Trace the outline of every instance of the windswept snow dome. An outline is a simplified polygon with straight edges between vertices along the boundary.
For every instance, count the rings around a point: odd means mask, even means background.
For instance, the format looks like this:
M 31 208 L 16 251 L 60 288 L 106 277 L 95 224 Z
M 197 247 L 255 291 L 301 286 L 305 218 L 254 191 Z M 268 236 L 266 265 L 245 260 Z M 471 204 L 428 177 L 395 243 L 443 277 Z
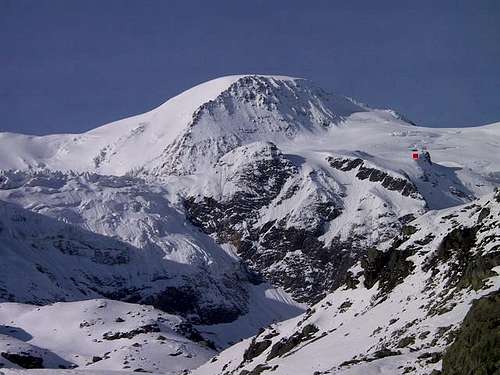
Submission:
M 24 168 L 28 166 L 47 166 L 59 169 L 90 170 L 98 168 L 108 154 L 113 154 L 116 165 L 114 168 L 108 167 L 107 172 L 122 174 L 130 169 L 143 164 L 175 139 L 190 121 L 195 110 L 203 104 L 215 98 L 237 80 L 240 76 L 229 76 L 203 83 L 176 96 L 157 108 L 143 114 L 110 123 L 83 134 L 73 134 L 46 136 L 26 136 L 15 134 L 0 134 L 2 144 L 0 160 L 2 168 Z
M 120 175 L 146 165 L 162 168 L 157 163 L 168 163 L 169 157 L 183 157 L 182 163 L 197 164 L 188 158 L 202 157 L 219 150 L 223 151 L 263 136 L 273 139 L 298 134 L 302 129 L 312 133 L 353 113 L 364 109 L 344 98 L 328 94 L 305 80 L 291 77 L 273 76 L 236 75 L 216 79 L 196 86 L 184 92 L 149 112 L 102 126 L 86 133 L 37 137 L 12 134 L 0 134 L 0 168 L 24 168 L 30 166 L 82 171 L 97 170 L 103 173 Z M 192 142 L 190 150 L 179 150 L 188 142 Z M 175 164 L 177 168 L 183 171 L 189 167 Z

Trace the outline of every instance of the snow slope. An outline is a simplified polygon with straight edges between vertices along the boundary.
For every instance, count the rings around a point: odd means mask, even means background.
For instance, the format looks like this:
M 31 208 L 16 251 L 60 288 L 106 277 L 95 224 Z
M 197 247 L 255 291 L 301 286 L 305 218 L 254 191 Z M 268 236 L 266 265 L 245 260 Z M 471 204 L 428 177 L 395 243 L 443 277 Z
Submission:
M 230 76 L 204 83 L 192 88 L 169 100 L 162 105 L 146 113 L 114 122 L 82 134 L 66 134 L 37 137 L 10 133 L 0 133 L 0 169 L 23 169 L 29 167 L 48 167 L 54 169 L 89 171 L 97 171 L 109 174 L 123 174 L 131 169 L 144 165 L 147 161 L 156 156 L 181 132 L 191 119 L 193 113 L 199 106 L 213 99 L 233 83 L 241 76 Z
M 0 133 L 0 169 L 23 169 L 29 167 L 47 167 L 53 169 L 88 171 L 97 171 L 104 174 L 120 175 L 137 168 L 141 168 L 154 159 L 160 157 L 167 146 L 178 148 L 177 142 L 183 142 L 188 133 L 195 127 L 194 135 L 201 128 L 200 138 L 206 137 L 208 133 L 219 132 L 226 133 L 232 125 L 227 122 L 241 120 L 250 123 L 261 115 L 261 111 L 244 108 L 227 108 L 228 103 L 220 103 L 237 95 L 236 100 L 241 99 L 240 95 L 254 95 L 247 86 L 247 80 L 255 81 L 258 85 L 261 81 L 278 87 L 282 91 L 287 91 L 287 95 L 294 99 L 293 87 L 297 87 L 299 82 L 305 81 L 289 77 L 251 76 L 228 76 L 204 83 L 182 93 L 150 112 L 108 124 L 83 134 L 67 134 L 38 137 L 9 133 Z M 326 113 L 321 116 L 338 116 L 351 112 L 359 107 L 338 96 L 340 115 L 330 113 L 320 101 L 313 107 L 315 111 Z M 217 111 L 220 116 L 230 115 L 230 119 L 216 119 L 207 125 L 195 126 L 198 121 L 204 121 L 207 112 L 211 115 L 211 106 L 223 105 L 223 111 Z M 284 119 L 280 120 L 286 125 L 275 128 L 271 119 L 264 120 L 271 128 L 265 130 L 274 132 L 284 130 L 287 123 Z M 287 109 L 293 111 L 293 116 L 307 116 L 306 108 Z M 307 85 L 303 88 L 308 96 L 315 95 Z M 241 128 L 235 133 L 246 133 L 252 129 Z M 261 95 L 251 100 L 265 101 Z M 233 118 L 231 115 L 240 115 L 244 117 Z
M 186 323 L 183 319 L 157 310 L 151 306 L 130 304 L 116 301 L 99 299 L 75 302 L 57 303 L 40 307 L 15 303 L 0 303 L 0 367 L 20 368 L 15 362 L 23 364 L 22 360 L 9 357 L 9 354 L 29 355 L 43 361 L 40 367 L 51 368 L 75 368 L 93 370 L 126 370 L 133 371 L 139 369 L 152 372 L 172 374 L 179 374 L 182 370 L 196 367 L 208 360 L 215 353 L 204 342 L 194 342 L 184 327 Z

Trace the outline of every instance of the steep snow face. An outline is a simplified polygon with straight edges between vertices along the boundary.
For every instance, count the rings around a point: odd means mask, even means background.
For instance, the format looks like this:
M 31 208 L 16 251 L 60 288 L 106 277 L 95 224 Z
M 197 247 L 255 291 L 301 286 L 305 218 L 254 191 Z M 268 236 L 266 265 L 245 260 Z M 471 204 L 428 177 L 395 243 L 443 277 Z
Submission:
M 408 125 L 395 118 L 391 111 L 375 111 L 370 113 L 356 113 L 348 117 L 341 127 L 334 127 L 324 132 L 323 136 L 310 135 L 276 143 L 256 142 L 237 147 L 220 158 L 213 167 L 188 178 L 189 182 L 180 195 L 186 196 L 185 207 L 190 221 L 221 242 L 233 244 L 240 255 L 253 269 L 289 292 L 299 301 L 310 303 L 322 298 L 330 290 L 346 280 L 348 268 L 366 254 L 368 248 L 387 246 L 387 241 L 397 235 L 408 221 L 430 209 L 450 207 L 471 201 L 485 192 L 491 192 L 496 184 L 493 164 L 487 155 L 466 159 L 458 153 L 461 148 L 467 153 L 483 148 L 492 148 L 498 141 L 493 127 L 463 130 L 471 140 L 452 130 L 432 130 Z M 419 141 L 428 139 L 430 157 L 422 153 L 420 160 L 413 160 L 408 146 Z M 438 151 L 446 144 L 452 149 L 455 166 L 442 159 L 448 154 Z M 489 140 L 484 146 L 474 143 L 489 136 Z M 472 169 L 480 158 L 483 168 Z M 175 181 L 174 176 L 165 181 Z
M 157 310 L 150 306 L 133 304 L 101 299 L 61 303 L 43 306 L 37 306 L 14 303 L 0 303 L 0 368 L 44 368 L 48 369 L 73 368 L 88 370 L 140 370 L 172 375 L 187 369 L 197 367 L 216 354 L 183 319 Z
M 433 161 L 444 167 L 436 176 L 429 178 L 428 183 L 435 184 L 447 179 L 454 185 L 462 184 L 463 188 L 456 191 L 464 196 L 481 195 L 491 192 L 491 186 L 499 182 L 497 167 L 500 161 L 496 151 L 500 145 L 500 123 L 476 128 L 448 129 L 431 129 L 414 126 L 402 116 L 391 110 L 374 110 L 345 98 L 326 92 L 307 80 L 277 76 L 244 75 L 224 77 L 199 85 L 173 98 L 150 112 L 112 123 L 83 134 L 57 135 L 38 137 L 6 133 L 0 133 L 0 169 L 38 167 L 63 170 L 90 171 L 103 174 L 120 175 L 130 172 L 160 175 L 197 173 L 206 171 L 207 166 L 213 166 L 222 155 L 239 146 L 259 141 L 273 142 L 288 153 L 304 156 L 306 152 L 324 150 L 341 154 L 359 151 L 383 168 L 403 171 L 411 177 L 417 172 L 410 159 L 408 146 L 415 144 L 428 147 Z M 431 208 L 450 206 L 464 201 L 453 197 L 434 196 L 426 198 Z
M 500 286 L 500 191 L 471 204 L 444 210 L 430 212 L 409 223 L 386 251 L 373 250 L 350 270 L 352 278 L 344 285 L 313 306 L 302 316 L 271 326 L 253 338 L 234 345 L 194 372 L 201 375 L 256 373 L 284 375 L 303 374 L 363 374 L 372 373 L 399 374 L 403 373 L 426 374 L 441 369 L 443 352 L 453 341 L 473 300 L 499 290 Z
M 76 225 L 95 233 L 110 237 L 114 237 L 152 254 L 156 253 L 168 261 L 201 268 L 209 267 L 223 274 L 234 266 L 234 261 L 210 239 L 202 235 L 186 221 L 180 209 L 168 199 L 166 188 L 158 184 L 148 184 L 139 178 L 107 176 L 90 173 L 81 174 L 57 172 L 46 170 L 0 171 L 0 198 L 17 203 L 31 211 L 55 218 L 63 222 Z
M 333 154 L 345 157 L 362 159 L 367 163 L 372 163 L 379 169 L 404 176 L 416 185 L 418 191 L 425 199 L 431 209 L 451 207 L 468 201 L 473 197 L 478 197 L 492 192 L 500 182 L 497 175 L 500 162 L 497 150 L 500 145 L 500 123 L 480 127 L 455 129 L 451 128 L 439 129 L 412 126 L 395 118 L 390 111 L 373 110 L 368 112 L 358 112 L 348 117 L 341 127 L 334 127 L 320 137 L 300 137 L 291 142 L 278 144 L 284 153 L 299 154 L 307 160 L 317 159 L 321 155 Z M 431 157 L 432 164 L 426 163 L 424 159 L 413 160 L 410 149 L 415 145 L 427 149 Z
M 497 143 L 495 126 L 463 130 L 472 146 L 455 147 L 456 163 L 463 162 L 463 167 L 450 167 L 438 150 L 445 141 L 449 146 L 465 144 L 463 134 L 454 134 L 451 130 L 437 131 L 406 125 L 386 111 L 356 113 L 346 119 L 343 126 L 324 130 L 322 137 L 312 134 L 279 143 L 256 142 L 237 147 L 224 155 L 211 167 L 188 177 L 169 176 L 161 180 L 135 178 L 39 171 L 20 172 L 6 171 L 1 176 L 0 198 L 105 236 L 114 236 L 151 256 L 149 262 L 162 265 L 171 280 L 169 286 L 189 286 L 183 293 L 191 296 L 195 294 L 203 301 L 213 301 L 209 291 L 212 277 L 223 285 L 227 275 L 239 275 L 239 262 L 213 239 L 233 247 L 251 268 L 291 294 L 301 302 L 315 302 L 344 280 L 347 271 L 370 247 L 379 246 L 395 235 L 412 215 L 420 215 L 428 208 L 449 207 L 472 199 L 495 186 L 494 165 L 480 153 L 473 158 L 471 148 L 487 149 Z M 408 144 L 424 139 L 432 140 L 431 163 L 424 159 L 413 161 L 407 148 L 400 138 L 407 139 Z M 236 284 L 229 297 L 217 294 L 216 301 L 229 308 L 231 319 L 246 311 Z M 184 217 L 184 210 L 189 215 L 189 221 L 202 228 L 211 238 L 198 232 Z M 480 148 L 476 144 L 488 137 L 489 141 Z M 469 153 L 470 158 L 462 158 L 458 152 Z M 366 151 L 347 151 L 359 146 Z M 478 159 L 482 166 L 472 170 Z M 235 301 L 229 307 L 225 300 Z M 200 286 L 200 294 L 192 291 Z
M 52 301 L 85 298 L 103 293 L 119 292 L 119 287 L 124 288 L 141 278 L 140 270 L 123 267 L 131 263 L 131 258 L 136 257 L 133 248 L 117 240 L 85 231 L 62 223 L 44 216 L 35 214 L 11 204 L 0 202 L 0 236 L 2 243 L 0 262 L 2 269 L 0 284 L 0 300 L 4 300 L 38 303 L 46 303 Z M 144 271 L 154 274 L 155 270 Z M 113 268 L 113 264 L 123 266 Z
M 112 238 L 83 230 L 2 202 L 0 206 L 0 236 L 3 241 L 1 262 L 3 271 L 0 280 L 0 295 L 3 300 L 37 303 L 93 298 L 104 296 L 153 304 L 166 311 L 187 316 L 192 322 L 208 324 L 233 321 L 248 310 L 248 292 L 252 287 L 251 278 L 240 265 L 228 256 L 219 258 L 220 263 L 212 258 L 212 264 L 185 264 L 166 259 L 162 252 L 153 248 L 141 249 Z M 211 251 L 207 243 L 203 251 Z

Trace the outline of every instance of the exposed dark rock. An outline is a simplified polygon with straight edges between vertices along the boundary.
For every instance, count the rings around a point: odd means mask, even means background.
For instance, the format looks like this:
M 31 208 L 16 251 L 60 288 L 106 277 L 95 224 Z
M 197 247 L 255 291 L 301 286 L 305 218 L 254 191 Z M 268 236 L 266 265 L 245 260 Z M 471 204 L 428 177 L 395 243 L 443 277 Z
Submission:
M 191 315 L 191 319 L 194 323 L 207 324 L 214 324 L 231 322 L 238 318 L 245 311 L 233 305 L 218 305 L 209 306 L 201 303 L 200 292 L 191 286 L 183 286 L 181 287 L 168 287 L 163 291 L 147 297 L 141 300 L 141 303 L 151 305 L 168 313 L 186 316 Z
M 415 186 L 409 179 L 407 179 L 392 176 L 386 172 L 375 168 L 365 166 L 363 160 L 359 158 L 335 158 L 331 157 L 327 159 L 331 166 L 334 168 L 345 172 L 357 169 L 356 177 L 360 180 L 365 180 L 367 179 L 372 182 L 380 182 L 384 188 L 393 191 L 399 191 L 403 196 L 407 196 L 418 199 L 422 199 Z
M 418 230 L 419 229 L 414 226 L 408 225 L 404 225 L 401 230 L 402 234 L 405 236 L 410 236 L 418 231 Z
M 343 284 L 345 284 L 347 288 L 351 289 L 355 289 L 359 283 L 359 280 L 355 278 L 351 271 L 347 271 L 345 276 Z
M 416 219 L 415 215 L 411 213 L 402 216 L 398 218 L 398 220 L 401 224 L 405 225 Z
M 490 209 L 487 207 L 483 207 L 485 208 L 482 208 L 478 216 L 477 222 L 480 223 L 486 218 L 490 215 Z
M 475 290 L 478 290 L 484 287 L 485 280 L 495 275 L 495 272 L 491 270 L 500 264 L 500 252 L 494 252 L 482 255 L 478 254 L 470 258 L 466 261 L 466 265 L 458 284 L 458 288 L 464 288 L 471 287 Z
M 271 366 L 266 364 L 258 364 L 254 369 L 250 371 L 246 370 L 241 371 L 239 375 L 258 375 L 262 374 L 265 370 L 271 370 L 275 368 Z
M 344 312 L 348 310 L 352 305 L 352 302 L 348 300 L 346 301 L 345 301 L 339 306 L 339 310 L 340 312 Z
M 377 359 L 398 355 L 402 354 L 401 353 L 400 351 L 393 351 L 389 349 L 385 348 L 379 350 L 374 353 L 374 357 Z
M 366 360 L 364 359 L 357 359 L 353 358 L 353 359 L 342 362 L 339 366 L 339 367 L 343 367 L 350 366 L 354 364 L 357 364 L 362 362 Z
M 318 332 L 318 328 L 311 324 L 307 324 L 309 325 L 304 326 L 302 330 L 295 333 L 288 338 L 284 338 L 279 341 L 273 345 L 269 354 L 266 360 L 268 361 L 276 357 L 280 357 L 284 355 L 293 349 L 301 343 L 312 339 L 315 333 Z
M 1 352 L 0 355 L 4 358 L 13 363 L 23 368 L 28 369 L 37 369 L 44 368 L 43 363 L 43 359 L 38 357 L 33 356 L 28 353 L 15 353 Z
M 245 361 L 249 361 L 263 353 L 272 343 L 272 341 L 270 340 L 257 341 L 255 336 L 249 346 L 244 353 L 243 358 Z
M 344 281 L 347 270 L 356 262 L 352 254 L 359 253 L 363 250 L 353 250 L 352 243 L 339 243 L 334 241 L 328 248 L 318 238 L 322 233 L 321 222 L 314 228 L 309 229 L 286 227 L 286 223 L 276 222 L 269 223 L 260 228 L 252 229 L 252 219 L 240 217 L 241 213 L 231 213 L 236 209 L 234 205 L 230 208 L 221 208 L 220 204 L 210 199 L 205 199 L 199 203 L 188 199 L 186 205 L 190 220 L 194 223 L 201 226 L 206 233 L 216 233 L 219 241 L 231 243 L 238 249 L 238 253 L 249 266 L 250 270 L 261 274 L 275 285 L 282 287 L 293 295 L 298 301 L 314 303 L 321 299 L 326 292 L 340 286 Z M 322 222 L 326 222 L 338 214 L 331 206 L 318 206 L 322 214 Z M 249 232 L 244 234 L 239 231 L 243 221 Z M 281 267 L 270 267 L 279 262 Z M 236 205 L 242 206 L 240 202 Z
M 359 158 L 352 159 L 348 158 L 337 158 L 329 157 L 328 160 L 331 166 L 336 169 L 343 171 L 349 171 L 354 169 L 358 167 L 363 164 L 363 160 Z
M 257 224 L 259 210 L 269 204 L 282 192 L 286 181 L 297 173 L 297 168 L 278 151 L 273 144 L 269 157 L 248 164 L 231 177 L 232 181 L 246 187 L 241 191 L 237 191 L 229 200 L 219 202 L 211 197 L 189 197 L 185 199 L 184 204 L 188 219 L 208 234 L 215 234 L 218 242 L 230 243 L 236 247 L 238 253 L 245 262 L 251 273 L 255 273 L 291 293 L 295 299 L 301 302 L 316 303 L 329 291 L 343 284 L 347 270 L 356 262 L 357 253 L 364 251 L 356 249 L 350 242 L 341 243 L 334 241 L 331 246 L 327 246 L 317 238 L 323 234 L 324 224 L 339 215 L 341 211 L 335 202 L 317 202 L 313 208 L 316 214 L 314 222 L 300 228 L 289 226 L 285 220 Z M 255 281 L 261 281 L 256 276 Z
M 263 336 L 264 339 L 268 339 L 268 340 L 279 335 L 279 333 L 277 331 L 273 330 L 267 334 Z
M 126 332 L 107 332 L 103 334 L 103 339 L 108 340 L 114 340 L 126 338 L 126 339 L 130 339 L 140 334 L 151 333 L 156 332 L 160 332 L 160 327 L 156 324 L 148 324 L 130 331 Z
M 354 358 L 350 360 L 343 362 L 339 365 L 339 367 L 343 367 L 361 363 L 364 362 L 372 362 L 379 359 L 392 356 L 399 355 L 402 353 L 399 351 L 393 351 L 389 349 L 385 348 L 381 348 L 383 349 L 377 351 L 373 353 L 373 356 L 369 357 L 362 357 L 358 359 Z
M 475 301 L 466 316 L 462 324 L 455 341 L 446 351 L 443 357 L 442 371 L 443 375 L 476 374 L 496 374 L 500 372 L 500 292 L 496 292 Z
M 210 348 L 216 350 L 215 344 L 211 341 L 204 338 L 196 328 L 194 328 L 192 324 L 185 322 L 178 324 L 175 328 L 176 332 L 181 334 L 190 340 Z
M 415 337 L 411 336 L 407 336 L 409 337 L 405 337 L 399 340 L 397 347 L 400 348 L 404 348 L 415 343 Z
M 430 331 L 425 331 L 421 333 L 419 333 L 421 334 L 417 337 L 422 340 L 426 338 L 430 333 Z
M 435 237 L 433 234 L 429 234 L 424 237 L 424 238 L 420 240 L 416 240 L 415 243 L 416 244 L 422 246 L 429 244 Z
M 393 247 L 384 252 L 372 248 L 368 250 L 367 255 L 361 260 L 361 265 L 364 270 L 365 279 L 364 284 L 369 290 L 377 281 L 381 281 L 379 287 L 382 292 L 386 293 L 390 291 L 397 285 L 401 283 L 411 272 L 414 268 L 413 262 L 407 260 L 408 257 L 414 254 L 412 250 L 400 250 Z
M 476 244 L 477 240 L 476 236 L 481 227 L 477 226 L 470 228 L 455 228 L 444 237 L 435 254 L 424 266 L 424 270 L 435 269 L 441 263 L 446 262 L 451 265 L 447 271 L 449 282 L 447 287 L 456 287 L 460 289 L 470 287 L 475 290 L 479 290 L 484 286 L 484 282 L 487 278 L 496 275 L 491 269 L 500 264 L 500 251 L 492 251 L 483 255 L 481 247 Z M 477 246 L 479 248 L 475 251 L 471 251 Z M 450 262 L 453 257 L 454 261 Z
M 418 356 L 418 359 L 421 359 L 426 360 L 426 363 L 435 363 L 439 362 L 442 358 L 442 353 L 440 352 L 427 352 Z
M 464 254 L 469 253 L 471 248 L 475 245 L 477 228 L 455 228 L 449 233 L 444 237 L 436 252 L 436 260 L 443 261 L 447 261 L 451 258 L 454 253 L 458 252 Z

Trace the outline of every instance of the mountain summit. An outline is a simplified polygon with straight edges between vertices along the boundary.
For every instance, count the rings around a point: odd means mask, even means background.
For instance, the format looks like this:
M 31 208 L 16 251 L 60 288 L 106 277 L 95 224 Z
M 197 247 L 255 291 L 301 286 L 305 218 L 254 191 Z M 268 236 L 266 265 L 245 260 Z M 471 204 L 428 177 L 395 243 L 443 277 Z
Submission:
M 51 168 L 79 170 L 95 170 L 110 174 L 123 174 L 134 169 L 146 167 L 157 173 L 190 173 L 205 164 L 213 162 L 224 153 L 240 145 L 258 140 L 283 140 L 305 132 L 316 133 L 341 121 L 354 112 L 364 111 L 364 108 L 343 97 L 330 94 L 304 79 L 278 76 L 244 75 L 219 78 L 199 85 L 178 95 L 150 112 L 108 124 L 83 134 L 31 137 L 9 134 L 1 135 L 2 152 L 0 162 L 2 168 L 23 168 L 29 166 L 47 166 Z M 9 152 L 12 147 L 16 148 L 16 158 Z
M 155 169 L 155 173 L 174 173 L 189 174 L 212 165 L 224 154 L 241 145 L 263 140 L 277 142 L 289 140 L 299 135 L 320 134 L 345 119 L 353 113 L 365 111 L 362 107 L 343 97 L 327 93 L 310 82 L 302 79 L 267 76 L 244 76 L 239 78 L 214 99 L 200 106 L 194 113 L 192 119 L 176 140 L 165 149 L 160 158 L 162 164 Z

